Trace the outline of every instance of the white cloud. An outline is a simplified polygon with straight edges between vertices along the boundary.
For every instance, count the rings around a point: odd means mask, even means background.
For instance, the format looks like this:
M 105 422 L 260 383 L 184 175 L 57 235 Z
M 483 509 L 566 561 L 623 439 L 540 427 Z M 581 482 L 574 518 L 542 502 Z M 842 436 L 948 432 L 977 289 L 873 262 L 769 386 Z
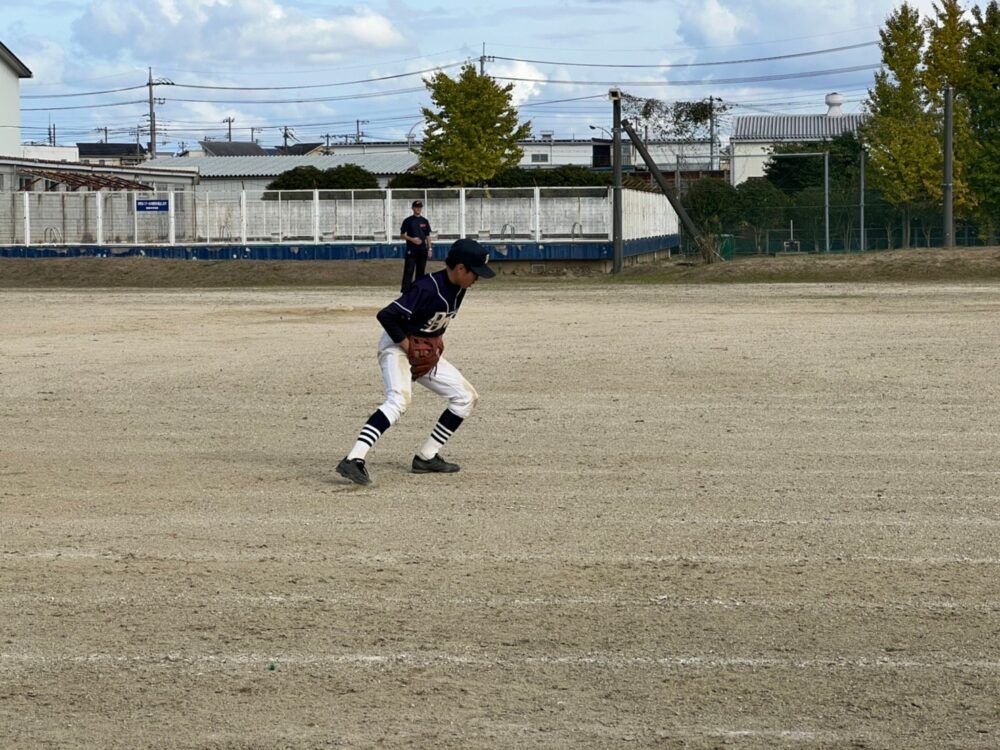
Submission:
M 752 26 L 752 15 L 745 12 L 738 12 L 727 7 L 718 0 L 709 0 L 692 5 L 688 5 L 681 11 L 678 27 L 685 37 L 711 46 L 721 46 L 737 44 L 741 41 L 741 35 Z
M 529 63 L 517 61 L 513 62 L 504 62 L 490 64 L 489 74 L 494 77 L 507 78 L 542 79 L 548 77 L 540 69 Z M 534 81 L 515 81 L 511 94 L 511 101 L 514 106 L 520 106 L 541 93 L 543 85 Z M 500 81 L 505 86 L 510 81 Z
M 92 0 L 84 13 L 73 24 L 74 40 L 91 55 L 147 63 L 169 60 L 171 64 L 190 62 L 205 62 L 230 68 L 248 60 L 269 61 L 282 69 L 340 61 L 365 50 L 401 48 L 405 38 L 385 16 L 366 8 L 360 8 L 351 13 L 315 18 L 273 0 L 152 0 L 148 2 L 123 4 L 117 0 Z

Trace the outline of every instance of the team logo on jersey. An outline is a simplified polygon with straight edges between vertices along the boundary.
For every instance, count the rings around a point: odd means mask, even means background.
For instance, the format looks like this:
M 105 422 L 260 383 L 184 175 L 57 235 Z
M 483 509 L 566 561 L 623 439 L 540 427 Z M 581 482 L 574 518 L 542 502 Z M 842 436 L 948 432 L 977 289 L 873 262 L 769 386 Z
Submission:
M 457 311 L 451 312 L 439 312 L 434 314 L 424 325 L 420 331 L 424 333 L 434 333 L 445 329 L 452 319 L 456 318 Z

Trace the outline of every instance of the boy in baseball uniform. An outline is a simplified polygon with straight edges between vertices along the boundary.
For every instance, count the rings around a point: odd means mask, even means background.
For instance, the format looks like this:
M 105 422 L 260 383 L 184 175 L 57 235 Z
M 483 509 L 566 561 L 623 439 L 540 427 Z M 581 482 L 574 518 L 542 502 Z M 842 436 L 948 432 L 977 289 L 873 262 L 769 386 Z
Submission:
M 478 399 L 477 391 L 448 360 L 441 356 L 431 370 L 415 378 L 411 370 L 411 348 L 417 340 L 423 345 L 430 338 L 439 352 L 443 350 L 443 336 L 448 325 L 456 316 L 467 291 L 480 278 L 490 278 L 496 275 L 488 265 L 489 254 L 474 240 L 464 238 L 456 241 L 449 250 L 444 269 L 418 278 L 405 293 L 377 313 L 377 318 L 383 329 L 378 345 L 378 358 L 385 389 L 385 400 L 364 424 L 353 447 L 336 467 L 338 474 L 359 485 L 370 485 L 372 481 L 366 466 L 366 456 L 377 441 L 405 412 L 411 401 L 413 380 L 447 400 L 447 406 L 428 438 L 413 457 L 411 469 L 414 473 L 455 473 L 461 467 L 442 458 L 438 452 L 473 410 Z

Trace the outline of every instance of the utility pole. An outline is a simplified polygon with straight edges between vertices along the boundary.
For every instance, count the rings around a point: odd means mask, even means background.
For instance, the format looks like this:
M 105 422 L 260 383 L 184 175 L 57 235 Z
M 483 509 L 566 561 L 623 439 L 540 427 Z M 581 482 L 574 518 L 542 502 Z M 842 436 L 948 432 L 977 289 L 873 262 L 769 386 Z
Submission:
M 283 143 L 283 147 L 285 151 L 287 151 L 289 138 L 295 138 L 294 133 L 288 126 L 283 126 L 282 131 Z
M 223 123 L 228 124 L 228 141 L 232 143 L 232 125 L 235 120 L 231 115 L 222 121 Z
M 944 221 L 943 245 L 946 249 L 954 246 L 953 192 L 953 88 L 950 84 L 945 87 L 944 114 L 944 179 L 943 183 Z
M 148 67 L 149 75 L 147 85 L 148 86 L 150 131 L 149 150 L 150 159 L 156 159 L 156 119 L 154 105 L 157 103 L 164 104 L 166 99 L 154 99 L 154 86 L 159 85 L 173 85 L 173 82 L 164 78 L 153 79 L 151 67 Z
M 485 75 L 485 63 L 494 61 L 496 59 L 492 56 L 487 56 L 485 50 L 485 41 L 482 45 L 482 53 L 479 59 L 480 67 L 479 71 L 480 75 Z
M 709 95 L 709 112 L 710 134 L 710 171 L 714 171 L 715 167 L 715 126 L 714 97 Z
M 620 273 L 623 269 L 623 218 L 622 195 L 622 157 L 621 148 L 622 140 L 621 135 L 622 129 L 621 104 L 622 92 L 618 89 L 609 89 L 609 97 L 613 103 L 612 159 L 613 173 L 612 202 L 612 219 L 613 273 Z
M 360 144 L 363 134 L 361 128 L 361 124 L 367 124 L 370 122 L 367 120 L 356 120 L 356 127 L 355 142 Z

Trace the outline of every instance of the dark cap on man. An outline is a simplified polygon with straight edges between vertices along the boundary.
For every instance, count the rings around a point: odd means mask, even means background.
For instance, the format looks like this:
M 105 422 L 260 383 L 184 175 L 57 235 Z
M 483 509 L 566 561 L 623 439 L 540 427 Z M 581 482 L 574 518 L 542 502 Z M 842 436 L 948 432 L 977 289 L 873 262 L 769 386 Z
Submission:
M 462 238 L 455 241 L 451 246 L 447 257 L 455 263 L 461 263 L 469 270 L 484 278 L 491 278 L 495 276 L 495 272 L 488 265 L 489 255 L 486 251 L 477 241 L 467 238 Z
M 423 205 L 422 201 L 418 199 L 419 200 L 414 200 L 411 205 L 411 207 L 422 207 Z

